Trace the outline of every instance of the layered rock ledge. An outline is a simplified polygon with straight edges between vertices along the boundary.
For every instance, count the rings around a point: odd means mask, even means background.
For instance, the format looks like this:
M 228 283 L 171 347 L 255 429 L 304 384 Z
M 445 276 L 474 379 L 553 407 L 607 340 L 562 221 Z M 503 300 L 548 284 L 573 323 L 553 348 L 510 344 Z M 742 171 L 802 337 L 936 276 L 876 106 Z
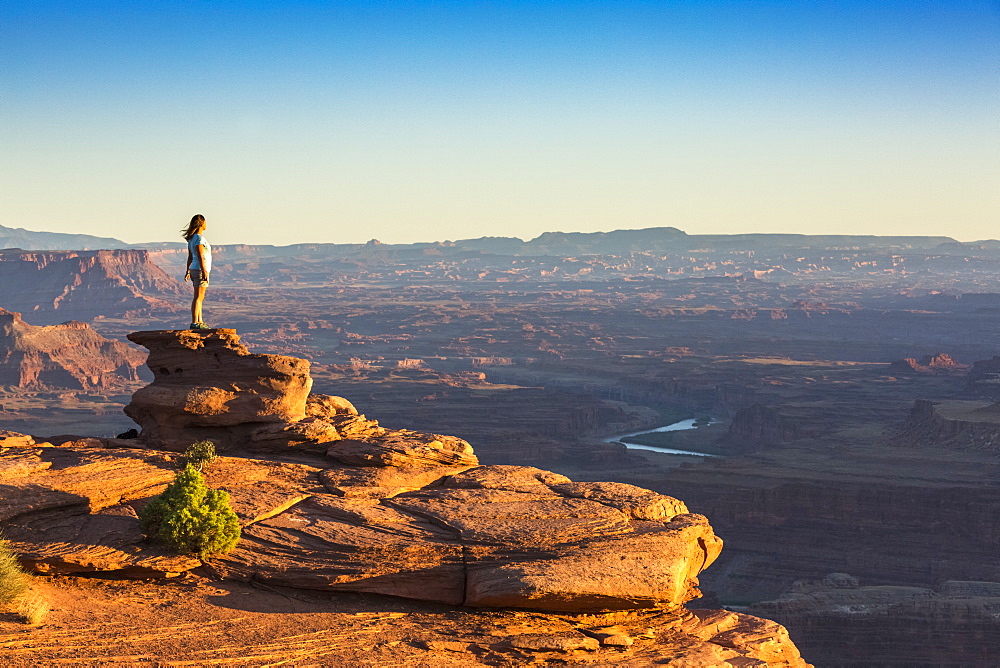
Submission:
M 142 428 L 138 439 L 74 440 L 57 446 L 8 432 L 0 440 L 0 523 L 26 563 L 41 573 L 113 572 L 128 576 L 170 576 L 198 568 L 219 577 L 309 589 L 376 593 L 456 605 L 580 613 L 656 609 L 682 614 L 684 603 L 699 595 L 697 575 L 717 558 L 723 546 L 704 516 L 693 514 L 677 499 L 623 483 L 573 482 L 560 474 L 523 466 L 479 466 L 469 444 L 456 437 L 384 428 L 362 415 L 345 399 L 312 393 L 307 360 L 248 352 L 234 330 L 136 332 L 128 338 L 150 349 L 148 364 L 156 380 L 136 393 L 125 410 Z M 137 512 L 172 479 L 179 466 L 177 452 L 203 437 L 213 439 L 225 455 L 205 469 L 210 486 L 227 490 L 243 526 L 243 537 L 234 552 L 206 560 L 166 553 L 142 535 Z M 781 626 L 758 620 L 759 634 L 747 647 L 733 641 L 717 654 L 766 662 L 737 664 L 805 666 Z M 726 622 L 744 628 L 754 617 Z M 765 644 L 774 661 L 759 654 Z
M 142 427 L 140 439 L 145 446 L 181 452 L 195 440 L 211 439 L 221 452 L 241 454 L 272 454 L 293 449 L 325 454 L 331 459 L 348 465 L 414 467 L 437 466 L 470 466 L 478 463 L 469 444 L 460 438 L 402 430 L 388 430 L 362 415 L 344 398 L 313 394 L 308 360 L 288 356 L 250 353 L 241 343 L 235 329 L 218 329 L 207 332 L 180 330 L 133 332 L 127 338 L 149 350 L 147 365 L 154 375 L 153 383 L 135 392 L 124 412 Z
M 912 408 L 908 420 L 895 431 L 894 441 L 901 445 L 913 444 L 930 445 L 940 448 L 992 452 L 1000 451 L 1000 402 L 943 399 L 939 400 L 917 399 Z

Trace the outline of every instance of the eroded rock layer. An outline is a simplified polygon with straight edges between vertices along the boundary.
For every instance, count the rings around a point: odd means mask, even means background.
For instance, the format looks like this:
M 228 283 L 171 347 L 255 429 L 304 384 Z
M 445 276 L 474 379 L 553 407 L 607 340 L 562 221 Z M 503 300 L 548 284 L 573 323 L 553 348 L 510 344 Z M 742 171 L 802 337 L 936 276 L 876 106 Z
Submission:
M 23 251 L 19 249 L 0 250 L 0 303 L 9 309 L 31 314 L 34 322 L 52 324 L 72 319 L 89 320 L 97 316 L 112 317 L 135 313 L 147 313 L 152 310 L 173 310 L 177 307 L 170 302 L 185 292 L 183 285 L 150 261 L 147 251 L 132 249 L 81 251 Z
M 127 382 L 139 380 L 138 370 L 145 359 L 141 351 L 126 344 L 103 337 L 85 323 L 75 321 L 49 326 L 35 326 L 25 322 L 19 313 L 0 308 L 0 385 L 24 388 L 59 388 L 82 389 L 115 387 Z
M 138 440 L 77 440 L 56 446 L 9 432 L 0 440 L 0 521 L 25 562 L 38 571 L 53 573 L 112 572 L 126 575 L 171 576 L 200 567 L 218 577 L 306 589 L 376 593 L 455 605 L 577 613 L 661 609 L 681 619 L 677 632 L 686 639 L 673 665 L 806 665 L 780 625 L 728 612 L 687 614 L 682 605 L 698 595 L 698 575 L 715 561 L 723 546 L 704 516 L 690 513 L 680 500 L 627 484 L 571 481 L 563 475 L 524 466 L 479 466 L 469 444 L 455 437 L 384 428 L 363 416 L 344 398 L 310 395 L 309 362 L 292 357 L 250 354 L 232 329 L 206 332 L 137 332 L 128 338 L 148 348 L 155 382 L 137 392 L 126 410 L 143 428 Z M 206 435 L 218 439 L 228 454 L 205 467 L 209 486 L 227 490 L 244 530 L 235 551 L 206 559 L 166 553 L 142 533 L 138 516 L 145 504 L 172 480 L 181 462 L 175 451 Z
M 295 448 L 326 454 L 331 460 L 348 465 L 414 467 L 437 466 L 470 466 L 479 463 L 467 441 L 454 437 L 403 430 L 388 430 L 359 414 L 352 404 L 344 398 L 310 394 L 312 383 L 307 360 L 288 356 L 249 353 L 233 329 L 217 329 L 204 332 L 185 330 L 134 332 L 128 338 L 151 351 L 147 363 L 155 380 L 136 392 L 124 412 L 142 427 L 141 440 L 151 447 L 181 451 L 196 440 L 212 439 L 222 451 L 239 454 L 274 452 Z
M 150 350 L 147 365 L 154 375 L 153 383 L 137 391 L 124 411 L 142 427 L 142 436 L 147 442 L 168 447 L 184 447 L 200 437 L 218 438 L 224 447 L 248 437 L 252 431 L 269 424 L 296 422 L 306 417 L 305 405 L 312 384 L 308 361 L 285 356 L 252 354 L 241 344 L 235 330 L 220 329 L 208 334 L 193 331 L 137 332 L 129 335 L 129 339 Z
M 1000 448 L 1000 403 L 987 401 L 916 399 L 908 420 L 895 431 L 894 440 L 901 443 L 915 443 L 943 448 L 997 452 Z
M 575 611 L 675 607 L 698 595 L 697 574 L 716 559 L 722 545 L 703 516 L 689 514 L 679 501 L 624 484 L 570 483 L 564 477 L 528 467 L 476 467 L 460 470 L 441 468 L 437 477 L 418 474 L 399 487 L 371 486 L 362 472 L 243 458 L 224 458 L 206 469 L 210 485 L 228 490 L 245 529 L 237 551 L 208 562 L 221 575 L 302 588 L 365 591 L 454 604 Z M 45 572 L 115 571 L 167 575 L 198 567 L 200 559 L 166 555 L 143 538 L 136 512 L 175 476 L 177 457 L 161 451 L 41 446 L 35 444 L 3 449 L 0 459 L 0 519 L 28 562 Z

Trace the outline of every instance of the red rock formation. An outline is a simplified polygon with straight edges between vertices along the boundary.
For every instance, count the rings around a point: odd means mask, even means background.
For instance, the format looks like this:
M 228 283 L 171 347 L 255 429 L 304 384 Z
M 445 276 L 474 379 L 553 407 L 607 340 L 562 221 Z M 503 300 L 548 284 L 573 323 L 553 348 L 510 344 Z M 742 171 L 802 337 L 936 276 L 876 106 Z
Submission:
M 42 573 L 111 573 L 129 578 L 172 576 L 202 565 L 217 576 L 312 589 L 372 592 L 446 603 L 491 607 L 518 607 L 566 612 L 658 608 L 657 620 L 643 637 L 656 639 L 660 657 L 676 660 L 675 665 L 758 665 L 807 668 L 784 628 L 767 620 L 721 610 L 685 610 L 680 604 L 696 595 L 697 573 L 712 563 L 721 546 L 704 517 L 693 515 L 676 499 L 620 483 L 572 483 L 561 475 L 526 467 L 328 468 L 245 458 L 222 457 L 205 469 L 210 486 L 228 489 L 244 534 L 235 552 L 203 562 L 194 556 L 168 554 L 143 537 L 136 512 L 174 476 L 176 465 L 169 453 L 71 445 L 57 447 L 8 433 L 0 448 L 0 520 L 23 562 Z M 620 629 L 596 628 L 587 635 L 622 652 L 634 642 Z
M 722 547 L 704 517 L 692 514 L 677 500 L 624 484 L 571 482 L 563 476 L 527 467 L 476 467 L 459 473 L 440 466 L 436 477 L 420 472 L 408 481 L 414 490 L 387 497 L 385 487 L 369 487 L 362 470 L 328 469 L 338 485 L 328 488 L 319 485 L 321 470 L 310 466 L 228 457 L 208 470 L 210 483 L 227 488 L 245 528 L 237 551 L 207 562 L 219 575 L 305 588 L 375 592 L 454 604 L 575 611 L 676 607 L 697 595 L 697 574 L 714 560 Z M 158 492 L 173 476 L 174 466 L 164 452 L 41 446 L 15 446 L 0 451 L 0 520 L 29 563 L 46 572 L 116 571 L 169 574 L 199 565 L 195 558 L 171 558 L 142 540 L 133 502 Z
M 139 380 L 137 370 L 145 360 L 142 352 L 125 344 L 105 338 L 93 330 L 86 323 L 73 321 L 58 325 L 46 326 L 34 326 L 23 321 L 21 314 L 0 308 L 0 385 L 42 389 L 65 388 L 77 389 L 108 388 Z
M 184 330 L 134 332 L 128 338 L 150 350 L 147 364 L 155 377 L 153 383 L 137 391 L 124 411 L 143 428 L 140 437 L 145 444 L 179 452 L 196 440 L 211 439 L 225 452 L 271 452 L 295 446 L 325 453 L 333 460 L 351 465 L 408 466 L 448 465 L 469 466 L 478 463 L 469 444 L 459 438 L 402 430 L 388 430 L 359 414 L 345 398 L 309 394 L 312 384 L 307 360 L 287 356 L 249 353 L 233 329 L 215 329 L 207 333 Z
M 142 427 L 142 438 L 149 443 L 169 449 L 182 449 L 195 440 L 217 437 L 223 447 L 248 436 L 250 432 L 269 424 L 295 422 L 306 419 L 306 401 L 312 385 L 308 361 L 279 355 L 251 354 L 240 342 L 235 330 L 220 329 L 205 333 L 185 330 L 136 332 L 127 337 L 150 350 L 147 365 L 154 375 L 153 383 L 137 391 L 124 412 Z
M 940 353 L 935 355 L 927 355 L 920 359 L 920 364 L 931 368 L 942 369 L 967 369 L 970 367 L 954 360 L 950 355 L 944 353 Z
M 32 314 L 33 321 L 50 324 L 71 319 L 89 320 L 97 316 L 116 317 L 130 312 L 177 308 L 166 299 L 176 298 L 184 292 L 183 285 L 150 261 L 145 250 L 53 251 L 22 251 L 18 249 L 0 250 L 0 303 L 13 310 Z
M 403 471 L 394 472 L 394 483 L 408 482 L 413 491 L 388 490 L 382 478 L 378 487 L 367 487 L 364 472 L 333 468 L 325 477 L 336 476 L 336 494 L 317 494 L 279 516 L 247 528 L 237 551 L 212 563 L 212 567 L 228 577 L 249 578 L 296 587 L 377 592 L 449 603 L 491 607 L 517 607 L 569 611 L 642 608 L 660 605 L 674 607 L 693 596 L 696 573 L 713 560 L 721 546 L 702 516 L 664 513 L 656 520 L 629 520 L 629 496 L 596 501 L 568 495 L 554 487 L 569 481 L 564 477 L 528 467 L 477 467 L 456 474 L 443 467 L 434 481 L 423 469 L 407 482 Z M 638 507 L 663 506 L 665 497 L 648 493 Z M 667 507 L 678 502 L 667 498 Z
M 958 363 L 947 354 L 925 355 L 919 362 L 914 358 L 906 358 L 902 360 L 898 360 L 890 364 L 887 370 L 892 373 L 915 373 L 932 374 L 965 372 L 970 366 Z
M 360 415 L 346 399 L 308 395 L 311 384 L 306 360 L 248 353 L 233 329 L 204 332 L 138 332 L 129 337 L 149 348 L 155 382 L 136 393 L 127 410 L 144 428 L 130 449 L 96 448 L 81 440 L 57 447 L 7 433 L 0 445 L 0 520 L 23 561 L 42 572 L 64 573 L 112 571 L 127 575 L 171 575 L 203 565 L 219 577 L 319 590 L 371 592 L 457 605 L 577 613 L 658 608 L 668 613 L 677 665 L 743 665 L 806 666 L 783 628 L 775 623 L 723 611 L 685 612 L 682 604 L 699 595 L 697 575 L 716 560 L 723 546 L 704 517 L 692 513 L 677 499 L 626 484 L 569 481 L 565 476 L 525 466 L 477 466 L 470 446 L 459 438 L 382 428 Z M 149 449 L 151 445 L 182 445 L 208 433 L 221 437 L 230 451 L 294 450 L 297 463 L 225 456 L 206 470 L 210 485 L 227 489 L 244 530 L 234 552 L 208 559 L 166 554 L 143 538 L 136 510 L 170 481 L 177 466 L 169 453 Z M 586 650 L 599 648 L 596 634 Z

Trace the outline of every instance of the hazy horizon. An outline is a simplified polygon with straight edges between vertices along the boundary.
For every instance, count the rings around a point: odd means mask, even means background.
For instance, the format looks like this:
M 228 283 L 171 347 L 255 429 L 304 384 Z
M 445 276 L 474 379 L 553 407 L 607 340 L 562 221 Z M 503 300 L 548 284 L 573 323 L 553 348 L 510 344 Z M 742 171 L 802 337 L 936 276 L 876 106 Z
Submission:
M 512 235 L 480 235 L 472 237 L 456 237 L 452 239 L 436 238 L 425 238 L 402 242 L 389 239 L 372 239 L 361 241 L 324 241 L 306 240 L 277 244 L 236 242 L 240 244 L 286 246 L 301 244 L 326 244 L 363 245 L 372 240 L 388 245 L 451 243 L 484 239 L 515 239 L 526 243 L 548 234 L 594 234 L 618 232 L 635 232 L 659 229 L 680 229 L 670 226 L 659 226 L 647 228 L 620 228 L 582 232 L 578 230 L 548 230 L 532 237 L 519 237 Z M 738 231 L 730 233 L 723 233 L 717 236 L 752 236 L 785 235 L 825 236 L 877 237 L 889 238 L 894 237 L 938 237 L 949 238 L 961 243 L 970 243 L 1000 241 L 996 238 L 989 238 L 969 240 L 956 239 L 953 235 L 944 234 L 922 235 L 901 234 L 897 235 L 859 234 L 813 232 L 815 233 Z M 109 237 L 138 247 L 148 244 L 176 243 L 180 248 L 185 242 L 181 239 L 149 239 L 134 242 L 114 237 Z M 30 233 L 51 233 L 51 230 L 30 230 L 22 227 L 12 228 L 5 226 L 9 229 L 21 230 Z M 713 236 L 714 233 L 690 232 L 679 230 L 689 236 Z M 229 243 L 214 243 L 215 247 Z M 89 234 L 84 231 L 78 234 Z
M 788 233 L 950 236 L 962 241 L 991 239 L 1000 209 L 1000 81 L 1000 13 L 995 2 L 796 1 L 612 2 L 129 2 L 9 0 L 0 11 L 0 88 L 5 122 L 0 129 L 0 172 L 5 202 L 0 223 L 9 227 L 113 237 L 132 243 L 178 240 L 177 232 L 196 211 L 208 216 L 210 240 L 218 244 L 360 243 L 372 238 L 392 243 L 502 236 L 531 239 L 546 231 L 584 232 L 669 226 L 694 234 Z

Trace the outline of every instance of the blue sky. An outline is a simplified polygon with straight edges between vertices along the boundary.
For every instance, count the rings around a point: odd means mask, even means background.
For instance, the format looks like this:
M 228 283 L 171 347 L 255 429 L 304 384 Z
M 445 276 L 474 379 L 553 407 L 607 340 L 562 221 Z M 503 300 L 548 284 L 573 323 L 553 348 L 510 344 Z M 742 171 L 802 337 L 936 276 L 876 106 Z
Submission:
M 530 237 L 549 230 L 588 231 L 672 225 L 693 233 L 752 232 L 946 234 L 966 239 L 994 238 L 1000 203 L 1000 9 L 997 2 L 698 1 L 514 2 L 145 2 L 134 0 L 67 2 L 4 0 L 0 4 L 0 225 L 114 236 L 130 241 L 168 240 L 195 211 L 207 215 L 214 243 L 267 243 L 443 240 L 491 235 Z

